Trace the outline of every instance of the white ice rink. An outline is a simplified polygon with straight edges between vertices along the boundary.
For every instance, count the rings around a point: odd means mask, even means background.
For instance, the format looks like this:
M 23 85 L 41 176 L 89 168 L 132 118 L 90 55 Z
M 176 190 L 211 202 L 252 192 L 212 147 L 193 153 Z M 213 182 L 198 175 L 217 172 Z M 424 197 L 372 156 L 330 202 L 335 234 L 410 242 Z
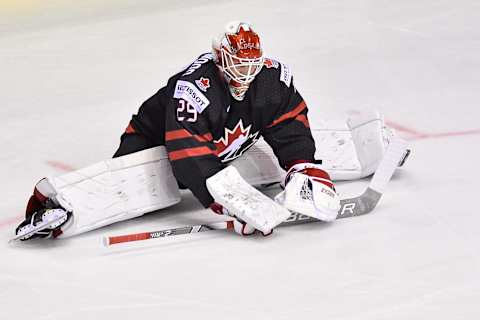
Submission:
M 72 1 L 2 0 L 0 10 L 0 319 L 187 319 L 368 319 L 480 319 L 480 211 L 478 206 L 480 151 L 480 2 L 473 0 L 372 0 L 270 1 L 144 0 Z M 211 36 L 223 28 L 226 21 L 241 18 L 255 23 L 267 53 L 292 66 L 296 84 L 310 107 L 312 123 L 355 109 L 379 109 L 409 142 L 413 152 L 404 169 L 396 174 L 375 211 L 367 216 L 337 221 L 331 225 L 311 224 L 278 229 L 272 237 L 241 238 L 232 233 L 221 231 L 157 240 L 110 250 L 101 248 L 100 237 L 214 221 L 215 216 L 202 208 L 190 194 L 184 194 L 184 202 L 170 209 L 65 240 L 6 245 L 13 235 L 35 182 L 41 177 L 87 166 L 112 155 L 133 112 L 173 74 L 210 47 Z M 358 192 L 367 184 L 366 180 L 339 184 L 342 195 Z

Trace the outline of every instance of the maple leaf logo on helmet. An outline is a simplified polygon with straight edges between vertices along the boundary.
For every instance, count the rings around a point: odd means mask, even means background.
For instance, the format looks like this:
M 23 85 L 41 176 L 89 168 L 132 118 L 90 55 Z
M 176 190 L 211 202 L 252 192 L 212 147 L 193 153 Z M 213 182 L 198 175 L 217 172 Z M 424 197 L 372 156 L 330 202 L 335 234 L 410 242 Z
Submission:
M 210 80 L 211 79 L 202 77 L 199 79 L 195 80 L 196 85 L 203 91 L 206 92 L 209 87 L 210 89 Z
M 238 25 L 238 30 L 234 33 L 227 33 L 227 39 L 230 45 L 230 51 L 235 55 L 242 58 L 252 58 L 254 59 L 260 57 L 262 54 L 261 50 L 259 36 L 251 28 L 248 24 L 242 23 Z

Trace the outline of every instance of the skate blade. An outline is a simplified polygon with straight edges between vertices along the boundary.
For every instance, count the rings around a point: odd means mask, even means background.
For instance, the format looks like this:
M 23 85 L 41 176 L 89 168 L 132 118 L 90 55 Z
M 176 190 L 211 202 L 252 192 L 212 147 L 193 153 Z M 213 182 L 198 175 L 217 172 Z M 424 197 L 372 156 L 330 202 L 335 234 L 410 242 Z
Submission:
M 8 243 L 11 244 L 22 239 L 23 238 L 32 235 L 41 230 L 54 223 L 57 223 L 66 217 L 60 216 L 52 220 L 43 222 L 37 225 L 32 229 L 28 232 L 17 236 L 9 240 Z

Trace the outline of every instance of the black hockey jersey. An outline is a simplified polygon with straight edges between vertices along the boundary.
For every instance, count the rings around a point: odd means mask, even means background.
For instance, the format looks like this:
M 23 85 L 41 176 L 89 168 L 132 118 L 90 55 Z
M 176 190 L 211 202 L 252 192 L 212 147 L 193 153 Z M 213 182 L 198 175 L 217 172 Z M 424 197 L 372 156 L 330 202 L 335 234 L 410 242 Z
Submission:
M 311 133 L 307 116 L 307 107 L 303 99 L 294 86 L 290 69 L 285 65 L 272 59 L 265 59 L 264 66 L 251 84 L 242 102 L 235 100 L 231 95 L 221 73 L 213 61 L 213 54 L 207 53 L 202 55 L 186 68 L 169 79 L 168 84 L 149 99 L 142 104 L 138 114 L 133 116 L 126 133 L 141 134 L 149 140 L 149 146 L 165 145 L 171 162 L 174 174 L 180 184 L 190 189 L 206 208 L 214 201 L 206 187 L 206 179 L 223 169 L 227 163 L 239 157 L 261 137 L 271 146 L 282 167 L 287 168 L 289 164 L 299 160 L 314 161 L 315 145 Z

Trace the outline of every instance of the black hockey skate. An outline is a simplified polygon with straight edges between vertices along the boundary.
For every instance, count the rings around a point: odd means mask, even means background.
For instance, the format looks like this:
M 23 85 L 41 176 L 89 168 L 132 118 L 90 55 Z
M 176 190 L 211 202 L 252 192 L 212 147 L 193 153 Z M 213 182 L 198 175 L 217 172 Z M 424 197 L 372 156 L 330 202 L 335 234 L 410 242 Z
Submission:
M 16 237 L 11 240 L 12 241 L 18 240 L 23 241 L 36 238 L 46 238 L 59 236 L 62 232 L 60 227 L 64 225 L 71 216 L 71 213 L 61 208 L 45 208 L 35 212 L 31 215 L 16 228 Z

